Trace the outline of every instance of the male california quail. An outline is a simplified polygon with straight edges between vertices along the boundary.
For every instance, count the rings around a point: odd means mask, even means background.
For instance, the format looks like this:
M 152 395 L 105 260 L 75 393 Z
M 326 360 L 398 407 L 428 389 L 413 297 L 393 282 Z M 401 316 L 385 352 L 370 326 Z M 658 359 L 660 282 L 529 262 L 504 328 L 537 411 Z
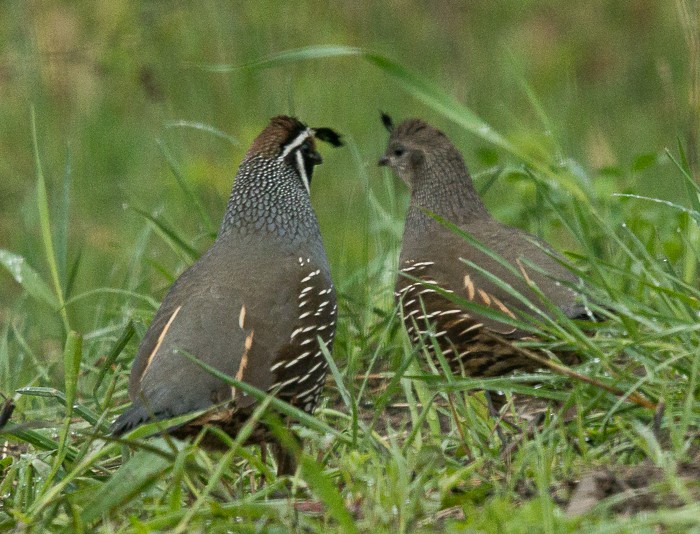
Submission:
M 205 423 L 217 424 L 233 436 L 254 407 L 254 399 L 213 376 L 181 353 L 185 352 L 229 375 L 270 393 L 309 413 L 316 408 L 328 368 L 317 338 L 330 350 L 335 332 L 337 310 L 335 293 L 317 221 L 308 196 L 313 167 L 323 162 L 313 143 L 316 138 L 340 147 L 340 135 L 328 128 L 309 128 L 293 117 L 277 116 L 254 140 L 239 168 L 218 237 L 198 261 L 182 273 L 169 290 L 142 341 L 130 375 L 129 394 L 133 403 L 112 425 L 115 436 L 151 420 L 164 419 L 191 412 L 212 408 L 192 423 L 169 431 L 178 437 L 198 432 Z M 295 469 L 292 455 L 275 443 L 269 432 L 255 433 L 252 442 L 263 444 L 272 440 L 280 474 L 290 474 Z
M 499 376 L 516 370 L 531 371 L 542 366 L 510 343 L 532 335 L 528 332 L 459 306 L 435 289 L 435 284 L 458 297 L 486 306 L 513 318 L 521 311 L 532 313 L 522 302 L 463 261 L 468 260 L 505 282 L 537 306 L 539 300 L 526 281 L 531 281 L 570 318 L 590 318 L 590 313 L 568 286 L 578 282 L 575 276 L 548 254 L 551 250 L 544 242 L 521 230 L 501 224 L 490 215 L 476 191 L 461 155 L 444 133 L 419 119 L 409 119 L 394 127 L 390 118 L 383 114 L 382 119 L 390 134 L 388 146 L 378 164 L 390 167 L 411 189 L 411 200 L 404 231 L 395 296 L 401 305 L 405 325 L 413 343 L 418 343 L 423 335 L 431 331 L 452 369 L 473 377 Z M 524 275 L 518 278 L 503 265 L 433 218 L 427 212 L 435 214 L 452 223 L 500 256 Z M 568 363 L 576 363 L 576 355 L 563 353 L 557 355 Z M 541 268 L 532 270 L 523 259 Z M 433 345 L 429 342 L 425 344 L 430 351 Z

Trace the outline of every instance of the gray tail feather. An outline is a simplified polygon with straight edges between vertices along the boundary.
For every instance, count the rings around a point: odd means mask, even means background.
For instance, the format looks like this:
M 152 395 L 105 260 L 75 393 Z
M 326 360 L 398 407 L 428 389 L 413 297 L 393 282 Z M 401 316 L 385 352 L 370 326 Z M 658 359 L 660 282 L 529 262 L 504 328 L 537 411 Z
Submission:
M 162 418 L 161 414 L 154 414 L 148 410 L 140 403 L 135 403 L 117 418 L 112 424 L 110 429 L 113 436 L 119 436 L 147 422 Z
M 177 412 L 168 409 L 164 410 L 154 411 L 139 401 L 136 401 L 112 423 L 110 430 L 112 435 L 116 437 L 120 436 L 144 424 L 171 418 L 188 412 L 187 411 Z M 182 425 L 168 426 L 167 433 L 177 429 Z M 195 411 L 199 408 L 194 408 L 189 411 Z

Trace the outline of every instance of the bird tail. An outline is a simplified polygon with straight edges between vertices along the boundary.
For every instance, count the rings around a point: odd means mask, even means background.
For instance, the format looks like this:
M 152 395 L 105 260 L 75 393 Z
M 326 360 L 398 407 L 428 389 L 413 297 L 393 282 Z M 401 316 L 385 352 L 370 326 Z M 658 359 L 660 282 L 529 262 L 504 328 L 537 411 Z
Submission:
M 139 403 L 135 403 L 118 417 L 112 424 L 110 429 L 113 436 L 120 436 L 133 429 L 145 423 L 154 419 L 154 415 L 157 419 L 157 414 L 153 414 L 145 408 L 145 406 Z

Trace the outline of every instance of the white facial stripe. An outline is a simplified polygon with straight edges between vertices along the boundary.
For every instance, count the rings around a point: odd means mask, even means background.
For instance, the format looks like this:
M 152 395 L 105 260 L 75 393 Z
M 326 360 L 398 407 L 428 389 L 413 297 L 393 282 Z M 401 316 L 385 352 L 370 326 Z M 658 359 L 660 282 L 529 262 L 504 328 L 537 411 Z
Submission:
M 291 142 L 286 146 L 279 159 L 285 159 L 293 150 L 301 145 L 305 140 L 313 135 L 313 130 L 307 128 L 302 132 Z
M 296 159 L 299 173 L 304 184 L 308 194 L 310 195 L 310 187 L 304 163 L 303 157 L 301 151 L 296 152 Z

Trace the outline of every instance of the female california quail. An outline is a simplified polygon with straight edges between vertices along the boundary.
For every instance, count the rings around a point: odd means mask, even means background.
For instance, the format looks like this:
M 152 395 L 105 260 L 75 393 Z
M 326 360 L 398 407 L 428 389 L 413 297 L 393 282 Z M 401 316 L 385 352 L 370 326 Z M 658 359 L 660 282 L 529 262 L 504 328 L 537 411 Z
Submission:
M 336 325 L 336 297 L 316 217 L 310 203 L 309 188 L 313 168 L 322 161 L 313 141 L 319 139 L 340 147 L 340 135 L 328 128 L 309 128 L 293 117 L 278 116 L 254 139 L 239 168 L 218 237 L 198 261 L 182 273 L 169 290 L 142 341 L 130 375 L 129 394 L 134 403 L 112 424 L 115 436 L 151 420 L 169 418 L 194 411 L 209 410 L 204 416 L 182 427 L 170 429 L 177 436 L 197 433 L 205 423 L 216 424 L 233 436 L 255 405 L 254 399 L 207 372 L 182 353 L 186 352 L 232 377 L 266 391 L 309 413 L 317 407 L 328 367 L 317 339 L 331 351 Z M 253 441 L 275 444 L 279 474 L 289 474 L 295 469 L 292 455 L 278 446 L 268 432 L 255 432 Z
M 519 229 L 503 225 L 492 217 L 477 194 L 462 157 L 445 134 L 419 119 L 408 119 L 395 127 L 387 114 L 381 117 L 390 134 L 388 146 L 378 164 L 390 167 L 411 189 L 411 200 L 404 231 L 395 296 L 401 307 L 405 325 L 413 342 L 418 343 L 428 332 L 435 338 L 443 354 L 453 369 L 474 377 L 499 376 L 515 370 L 530 371 L 543 366 L 510 343 L 533 334 L 459 306 L 436 290 L 435 285 L 459 297 L 488 307 L 513 318 L 520 312 L 533 313 L 520 300 L 462 260 L 468 260 L 505 282 L 535 305 L 540 301 L 527 282 L 534 282 L 541 292 L 570 318 L 590 318 L 590 312 L 569 287 L 578 283 L 576 277 L 552 257 L 553 253 L 546 243 Z M 437 221 L 429 213 L 435 214 L 452 223 L 521 271 L 522 277 L 516 276 L 501 263 Z M 557 355 L 568 363 L 576 363 L 577 357 L 573 354 L 562 353 Z M 539 269 L 529 268 L 528 263 L 536 265 Z M 430 351 L 433 344 L 425 343 Z

